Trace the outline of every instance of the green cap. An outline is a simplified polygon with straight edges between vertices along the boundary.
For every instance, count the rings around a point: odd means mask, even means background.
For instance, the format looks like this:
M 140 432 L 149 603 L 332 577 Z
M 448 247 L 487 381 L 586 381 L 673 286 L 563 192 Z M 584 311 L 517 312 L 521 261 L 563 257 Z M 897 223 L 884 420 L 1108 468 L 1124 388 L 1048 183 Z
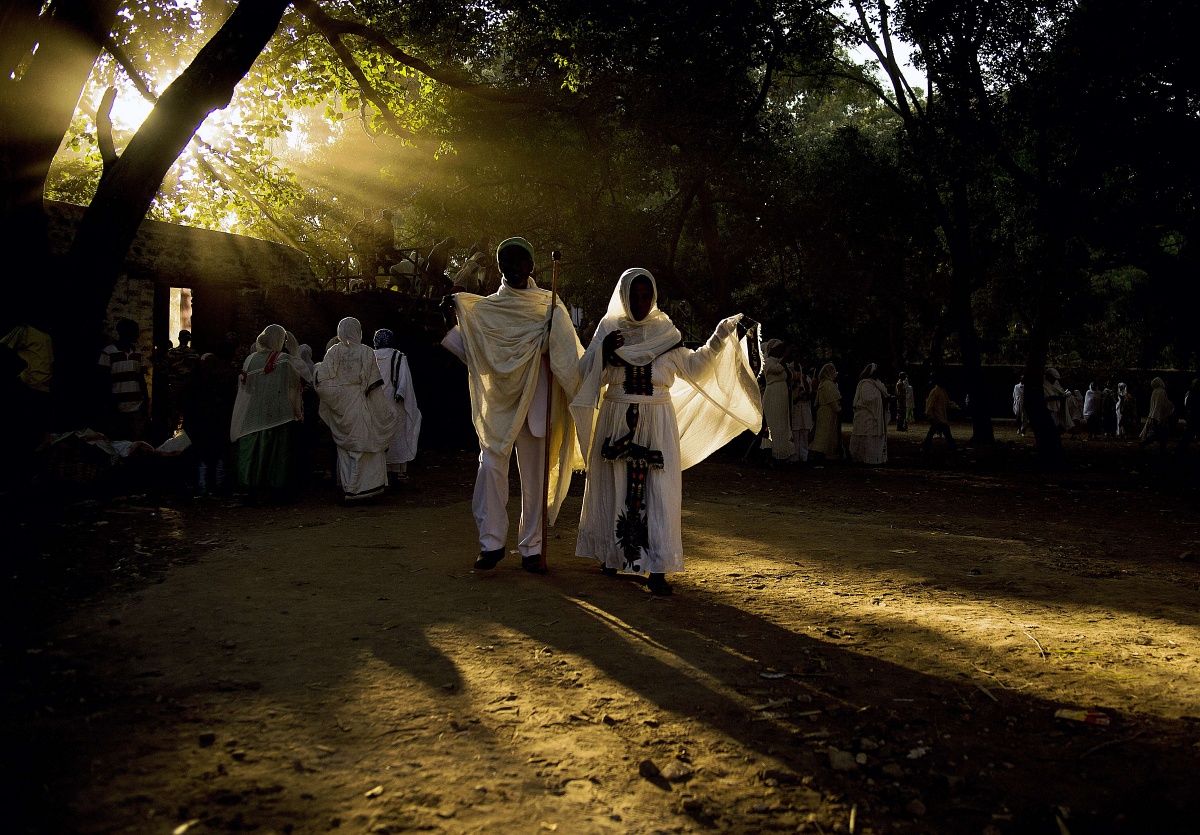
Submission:
M 511 246 L 516 246 L 522 248 L 528 253 L 531 260 L 534 260 L 534 251 L 532 246 L 527 240 L 522 237 L 511 237 L 501 242 L 497 248 L 496 252 L 497 262 L 499 261 L 499 255 L 502 250 Z

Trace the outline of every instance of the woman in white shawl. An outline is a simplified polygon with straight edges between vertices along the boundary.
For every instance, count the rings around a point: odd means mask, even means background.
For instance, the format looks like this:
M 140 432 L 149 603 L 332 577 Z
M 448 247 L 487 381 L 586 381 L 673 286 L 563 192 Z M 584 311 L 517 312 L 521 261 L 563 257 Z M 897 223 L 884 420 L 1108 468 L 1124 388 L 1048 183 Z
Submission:
M 1043 381 L 1043 395 L 1046 407 L 1049 412 L 1053 422 L 1058 428 L 1060 433 L 1071 430 L 1074 425 L 1070 415 L 1067 403 L 1069 392 L 1061 386 L 1061 374 L 1054 368 L 1048 368 Z
M 828 457 L 840 457 L 842 452 L 842 443 L 840 423 L 841 399 L 840 391 L 836 383 L 837 372 L 833 363 L 826 363 L 821 369 L 818 375 L 819 382 L 816 394 L 816 417 L 814 435 L 810 450 L 810 456 L 818 460 Z
M 765 386 L 762 398 L 763 418 L 769 433 L 762 443 L 762 448 L 771 452 L 768 462 L 776 465 L 789 459 L 794 451 L 791 422 L 791 405 L 789 393 L 789 381 L 790 373 L 785 363 L 786 346 L 781 339 L 769 339 L 763 346 L 763 377 Z
M 397 418 L 397 426 L 386 453 L 387 471 L 398 479 L 407 479 L 407 463 L 415 458 L 422 417 L 417 402 L 407 359 L 405 355 L 393 347 L 394 333 L 388 329 L 380 329 L 375 332 L 373 340 L 377 364 L 383 379 L 383 394 L 386 401 L 393 403 Z
M 648 588 L 654 594 L 666 595 L 673 591 L 663 575 L 684 569 L 681 528 L 682 470 L 700 461 L 746 429 L 756 433 L 761 425 L 761 404 L 755 377 L 737 337 L 738 315 L 721 321 L 705 346 L 693 351 L 682 346 L 681 335 L 665 312 L 658 310 L 655 278 L 645 269 L 626 270 L 615 288 L 606 313 L 579 364 L 583 381 L 571 408 L 588 471 L 576 555 L 598 560 L 605 574 L 615 575 L 620 570 L 649 575 Z
M 299 349 L 294 336 L 278 324 L 266 327 L 255 342 L 255 351 L 248 356 L 243 364 L 230 427 L 230 440 L 236 443 L 237 481 L 252 502 L 264 498 L 283 500 L 299 485 L 298 469 L 303 411 L 301 395 L 303 381 L 312 381 L 307 367 L 298 357 Z
M 1144 447 L 1156 441 L 1165 454 L 1169 431 L 1168 420 L 1172 414 L 1174 409 L 1173 405 L 1168 398 L 1165 382 L 1161 377 L 1155 377 L 1151 383 L 1151 396 L 1149 410 L 1147 414 L 1147 421 L 1141 433 L 1140 447 Z
M 338 342 L 330 346 L 321 362 L 316 364 L 316 389 L 321 401 L 319 414 L 329 427 L 338 450 L 337 477 L 346 501 L 361 500 L 381 493 L 387 484 L 386 451 L 396 430 L 397 418 L 393 405 L 382 395 L 383 382 L 373 350 L 361 343 L 361 323 L 356 318 L 348 317 L 338 323 Z
M 873 465 L 887 463 L 886 409 L 888 397 L 887 387 L 878 379 L 878 364 L 870 363 L 864 368 L 857 386 L 853 404 L 853 425 L 850 447 L 851 458 L 855 463 Z
M 804 462 L 808 460 L 809 442 L 814 423 L 812 406 L 813 394 L 813 384 L 812 377 L 806 374 L 804 361 L 792 362 L 790 367 L 791 377 L 791 417 L 792 437 L 794 450 L 790 459 L 793 462 Z

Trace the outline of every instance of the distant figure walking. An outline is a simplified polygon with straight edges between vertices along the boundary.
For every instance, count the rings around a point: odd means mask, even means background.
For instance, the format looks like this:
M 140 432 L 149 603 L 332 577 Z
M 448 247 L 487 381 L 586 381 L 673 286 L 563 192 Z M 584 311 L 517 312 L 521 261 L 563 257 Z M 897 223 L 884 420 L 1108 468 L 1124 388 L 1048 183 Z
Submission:
M 810 450 L 810 458 L 816 462 L 832 457 L 840 458 L 842 454 L 842 440 L 840 423 L 841 397 L 840 391 L 836 383 L 837 372 L 833 363 L 826 363 L 821 369 L 818 375 L 819 382 L 816 394 L 816 417 L 814 435 Z
M 934 386 L 927 397 L 925 408 L 926 416 L 930 424 L 929 430 L 921 448 L 926 454 L 932 450 L 932 444 L 936 435 L 940 434 L 946 439 L 949 451 L 954 454 L 958 449 L 949 424 L 948 413 L 949 408 L 954 405 L 950 400 L 948 393 L 937 376 L 931 378 Z
M 909 407 L 908 380 L 906 372 L 901 372 L 895 385 L 895 407 L 897 431 L 908 432 L 908 411 Z
M 1184 399 L 1184 418 L 1186 422 L 1185 430 L 1177 447 L 1177 452 L 1181 455 L 1185 454 L 1189 445 L 1200 429 L 1200 378 L 1194 378 Z
M 1146 424 L 1142 431 L 1140 445 L 1142 449 L 1149 444 L 1157 442 L 1161 451 L 1165 452 L 1169 433 L 1169 425 L 1168 421 L 1174 410 L 1173 405 L 1168 398 L 1165 382 L 1161 377 L 1155 377 L 1151 383 L 1152 390 L 1149 410 Z
M 375 356 L 383 382 L 383 395 L 385 400 L 393 404 L 397 418 L 396 429 L 387 450 L 386 458 L 388 476 L 397 480 L 407 479 L 407 464 L 415 458 L 422 419 L 418 406 L 408 362 L 404 354 L 393 347 L 394 335 L 390 329 L 378 329 L 374 335 Z
M 121 319 L 116 323 L 117 339 L 101 352 L 98 364 L 103 394 L 105 431 L 110 439 L 138 441 L 145 435 L 149 404 L 146 377 L 148 365 L 142 353 L 135 348 L 141 328 L 131 319 Z
M 339 321 L 337 343 L 329 347 L 322 361 L 316 364 L 315 382 L 320 401 L 320 417 L 330 428 L 337 449 L 337 479 L 346 501 L 351 502 L 369 498 L 382 492 L 387 484 L 386 450 L 396 430 L 397 417 L 393 404 L 382 393 L 383 382 L 374 351 L 361 343 L 362 330 L 359 320 L 349 316 Z
M 813 379 L 805 372 L 805 362 L 799 361 L 790 365 L 791 379 L 791 423 L 794 450 L 790 460 L 794 462 L 804 462 L 808 460 L 810 438 L 814 425 L 812 404 L 813 400 Z
M 878 379 L 878 367 L 876 363 L 869 363 L 860 374 L 853 403 L 853 426 L 850 444 L 851 459 L 856 463 L 870 465 L 884 464 L 887 460 L 887 403 L 889 398 L 885 384 Z
M 1117 398 L 1115 408 L 1117 419 L 1117 425 L 1116 434 L 1118 438 L 1130 438 L 1137 435 L 1139 422 L 1136 401 L 1127 384 L 1122 382 L 1118 384 Z

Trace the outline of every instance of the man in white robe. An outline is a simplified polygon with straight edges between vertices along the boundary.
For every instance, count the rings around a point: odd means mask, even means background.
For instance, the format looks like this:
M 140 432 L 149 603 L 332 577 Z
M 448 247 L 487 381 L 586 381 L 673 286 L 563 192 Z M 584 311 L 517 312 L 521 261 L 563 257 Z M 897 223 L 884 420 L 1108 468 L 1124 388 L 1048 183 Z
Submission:
M 504 557 L 508 530 L 508 475 L 512 452 L 516 449 L 522 497 L 518 548 L 524 570 L 542 573 L 542 513 L 552 525 L 569 486 L 572 471 L 583 464 L 568 406 L 580 386 L 579 360 L 584 353 L 566 307 L 560 301 L 550 316 L 551 292 L 538 288 L 533 279 L 534 255 L 532 245 L 521 237 L 505 239 L 497 248 L 497 261 L 503 277 L 499 291 L 487 297 L 466 293 L 452 295 L 446 305 L 447 316 L 453 326 L 441 344 L 467 364 L 474 424 L 481 449 L 472 506 L 479 533 L 480 552 L 474 567 L 490 570 Z M 549 509 L 542 506 L 546 445 L 549 444 Z M 547 399 L 551 390 L 551 377 L 543 357 L 548 356 L 553 385 L 552 412 L 547 422 Z

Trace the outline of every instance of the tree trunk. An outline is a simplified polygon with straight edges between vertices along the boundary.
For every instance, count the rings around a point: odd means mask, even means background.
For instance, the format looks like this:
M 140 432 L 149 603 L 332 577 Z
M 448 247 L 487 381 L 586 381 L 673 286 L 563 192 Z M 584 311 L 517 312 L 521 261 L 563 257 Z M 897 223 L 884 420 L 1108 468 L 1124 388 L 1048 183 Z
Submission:
M 43 203 L 44 185 L 51 163 L 70 124 L 86 82 L 114 19 L 120 0 L 63 0 L 38 17 L 38 3 L 20 1 L 5 5 L 0 27 L 4 47 L 0 54 L 4 76 L 0 83 L 0 238 L 7 253 L 23 252 L 29 262 L 45 264 L 48 256 Z
M 982 345 L 974 317 L 971 297 L 975 274 L 975 259 L 970 239 L 970 209 L 966 186 L 961 177 L 956 177 L 953 185 L 952 205 L 953 223 L 946 229 L 951 261 L 951 276 L 949 306 L 954 327 L 958 335 L 973 428 L 971 444 L 982 445 L 994 443 L 994 431 L 991 416 L 993 398 L 982 368 Z
M 1030 426 L 1034 433 L 1039 462 L 1043 467 L 1052 468 L 1061 466 L 1065 459 L 1061 436 L 1051 417 L 1044 398 L 1043 385 L 1048 355 L 1051 324 L 1051 306 L 1055 295 L 1053 277 L 1043 274 L 1040 284 L 1038 303 L 1033 326 L 1030 333 L 1029 351 L 1024 371 L 1024 403 Z
M 701 237 L 708 259 L 713 281 L 713 306 L 719 316 L 730 315 L 732 306 L 730 271 L 724 245 L 720 237 L 719 223 L 711 192 L 707 184 L 702 182 L 697 193 L 700 209 L 699 217 Z
M 290 0 L 243 0 L 187 68 L 162 94 L 152 112 L 106 175 L 79 226 L 67 258 L 63 287 L 75 300 L 64 318 L 62 360 L 56 372 L 57 382 L 67 387 L 85 382 L 95 361 L 91 350 L 128 249 L 165 176 L 209 114 L 228 105 L 238 82 L 244 77 L 277 28 Z

